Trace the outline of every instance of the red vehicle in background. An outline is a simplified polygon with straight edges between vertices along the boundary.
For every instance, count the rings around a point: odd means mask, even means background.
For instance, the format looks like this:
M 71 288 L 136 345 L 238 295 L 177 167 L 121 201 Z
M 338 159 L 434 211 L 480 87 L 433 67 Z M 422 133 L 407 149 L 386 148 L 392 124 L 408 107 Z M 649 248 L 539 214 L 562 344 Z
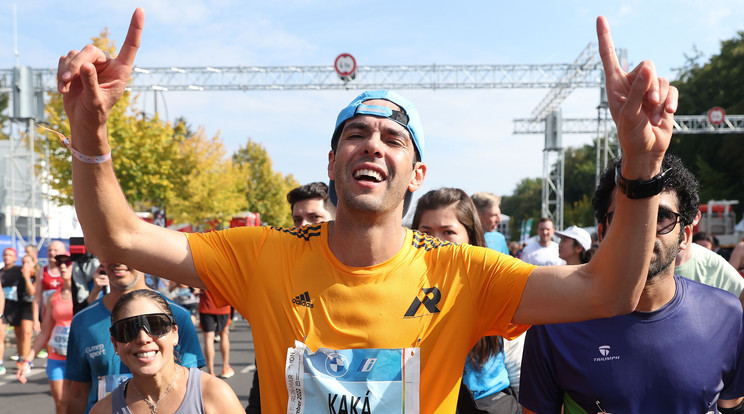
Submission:
M 244 212 L 235 217 L 232 218 L 230 222 L 230 228 L 236 227 L 255 226 L 261 226 L 260 213 Z
M 701 219 L 693 229 L 693 233 L 703 231 L 717 238 L 721 247 L 732 247 L 744 238 L 744 220 L 737 224 L 735 213 L 731 207 L 738 204 L 738 200 L 711 200 L 706 204 L 701 204 L 699 208 L 701 213 Z

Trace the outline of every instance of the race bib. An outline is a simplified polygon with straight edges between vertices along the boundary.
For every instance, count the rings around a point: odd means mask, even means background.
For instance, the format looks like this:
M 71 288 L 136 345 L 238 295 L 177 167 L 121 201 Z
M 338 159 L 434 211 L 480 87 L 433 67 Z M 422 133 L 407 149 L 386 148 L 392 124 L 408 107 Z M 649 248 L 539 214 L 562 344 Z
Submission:
M 98 389 L 97 396 L 99 401 L 112 392 L 122 383 L 132 377 L 132 374 L 117 374 L 113 375 L 99 376 L 98 379 Z
M 363 349 L 335 350 L 320 348 L 314 354 L 303 342 L 295 341 L 295 348 L 288 348 L 285 372 L 289 398 L 287 410 L 287 414 L 296 414 L 326 412 L 330 414 L 346 413 L 351 414 L 398 413 L 419 414 L 420 358 L 420 348 L 384 349 Z
M 60 326 L 55 326 L 51 334 L 48 342 L 48 346 L 53 349 L 51 350 L 61 356 L 66 356 L 67 352 L 67 348 L 69 335 L 70 331 L 70 327 Z
M 11 286 L 7 287 L 3 287 L 3 293 L 5 297 L 5 300 L 18 301 L 18 291 L 17 286 Z

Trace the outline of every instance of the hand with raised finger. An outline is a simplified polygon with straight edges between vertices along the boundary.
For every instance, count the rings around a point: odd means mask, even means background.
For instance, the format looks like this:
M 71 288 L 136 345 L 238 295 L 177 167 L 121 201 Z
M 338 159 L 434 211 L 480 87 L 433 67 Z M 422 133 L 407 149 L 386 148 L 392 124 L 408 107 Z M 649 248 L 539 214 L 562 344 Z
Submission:
M 116 58 L 107 57 L 97 46 L 89 45 L 80 51 L 72 51 L 59 59 L 57 79 L 59 92 L 63 94 L 64 106 L 73 130 L 82 129 L 86 132 L 96 132 L 98 128 L 104 127 L 111 109 L 122 95 L 130 78 L 133 62 L 140 44 L 144 21 L 144 11 L 139 7 L 133 14 L 125 42 Z
M 673 116 L 677 106 L 677 89 L 669 86 L 667 79 L 657 77 L 653 63 L 649 61 L 642 62 L 631 72 L 627 73 L 623 71 L 618 62 L 608 24 L 604 16 L 597 18 L 597 33 L 600 46 L 600 52 L 605 72 L 608 101 L 613 119 L 617 126 L 619 139 L 624 155 L 623 170 L 629 167 L 629 178 L 650 178 L 658 172 L 664 154 L 669 145 L 672 132 Z

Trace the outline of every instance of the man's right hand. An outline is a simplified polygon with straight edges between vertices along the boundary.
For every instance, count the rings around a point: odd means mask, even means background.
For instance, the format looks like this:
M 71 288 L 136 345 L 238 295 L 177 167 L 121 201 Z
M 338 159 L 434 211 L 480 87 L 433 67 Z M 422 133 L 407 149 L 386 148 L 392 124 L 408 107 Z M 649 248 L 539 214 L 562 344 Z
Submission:
M 668 80 L 657 76 L 654 64 L 650 61 L 643 61 L 632 71 L 627 73 L 622 69 L 617 58 L 608 23 L 605 17 L 601 16 L 597 19 L 597 32 L 600 53 L 606 77 L 607 96 L 611 114 L 617 127 L 619 141 L 623 151 L 623 176 L 630 179 L 649 179 L 659 172 L 663 157 L 670 143 L 673 129 L 673 118 L 678 102 L 678 91 L 674 86 L 670 86 Z
M 111 109 L 122 95 L 129 81 L 134 60 L 140 44 L 144 21 L 144 10 L 138 7 L 133 14 L 127 36 L 118 56 L 114 58 L 107 56 L 101 49 L 89 44 L 80 51 L 70 51 L 67 55 L 60 58 L 57 75 L 59 92 L 63 94 L 64 107 L 73 130 L 73 137 L 77 138 L 98 132 L 100 128 L 104 128 Z M 90 148 L 88 154 L 95 145 L 79 142 L 74 146 L 85 153 L 81 147 Z

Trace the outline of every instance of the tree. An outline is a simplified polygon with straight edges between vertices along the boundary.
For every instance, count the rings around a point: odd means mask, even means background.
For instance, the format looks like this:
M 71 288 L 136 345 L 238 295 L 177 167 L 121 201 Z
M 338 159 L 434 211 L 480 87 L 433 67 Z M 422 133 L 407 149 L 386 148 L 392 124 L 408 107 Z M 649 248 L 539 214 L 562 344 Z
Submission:
M 107 125 L 114 166 L 121 187 L 128 200 L 138 209 L 148 210 L 153 205 L 166 206 L 168 202 L 174 200 L 178 192 L 185 185 L 186 177 L 180 169 L 178 146 L 181 138 L 168 123 L 161 121 L 158 117 L 148 118 L 131 110 L 137 99 L 132 99 L 127 91 L 112 110 Z M 50 145 L 51 151 L 49 185 L 59 193 L 51 198 L 62 204 L 72 204 L 71 169 L 71 155 L 55 137 Z M 48 121 L 52 128 L 69 137 L 69 124 L 65 114 L 61 94 L 51 93 L 50 100 L 46 107 Z M 104 30 L 98 38 L 93 38 L 93 43 L 107 53 L 113 55 L 116 46 L 108 39 L 108 31 Z M 43 137 L 46 132 L 40 131 Z
M 596 148 L 592 145 L 585 145 L 579 148 L 568 147 L 565 151 L 564 156 L 565 161 L 564 176 L 569 178 L 564 180 L 564 223 L 565 227 L 572 225 L 585 227 L 594 225 L 594 216 L 591 201 L 595 192 L 596 162 Z
M 174 197 L 168 204 L 168 216 L 177 222 L 198 224 L 216 221 L 220 227 L 226 226 L 232 217 L 241 211 L 245 203 L 243 192 L 243 184 L 239 167 L 226 157 L 226 152 L 224 146 L 218 136 L 208 140 L 204 135 L 204 130 L 200 129 L 194 133 L 190 132 L 182 120 L 175 129 L 186 133 L 186 137 L 181 142 L 179 148 L 181 152 L 180 162 L 182 171 L 185 176 L 184 185 L 178 192 L 178 197 Z
M 286 193 L 299 184 L 291 174 L 285 177 L 278 173 L 273 171 L 271 159 L 265 149 L 259 144 L 249 139 L 245 147 L 241 146 L 239 150 L 233 156 L 233 161 L 237 166 L 242 178 L 246 203 L 245 207 L 248 211 L 260 213 L 262 221 L 277 226 L 292 226 L 291 214 L 286 199 Z
M 8 116 L 5 115 L 5 112 L 8 107 L 9 103 L 9 93 L 0 93 L 0 140 L 6 140 L 10 138 L 4 131 L 4 129 L 8 120 Z
M 519 182 L 512 196 L 506 196 L 502 197 L 501 209 L 505 214 L 509 214 L 511 218 L 510 225 L 510 232 L 513 240 L 519 240 L 521 222 L 530 218 L 540 218 L 541 214 L 542 178 L 526 178 Z M 536 228 L 536 224 L 537 220 L 533 220 L 533 228 Z
M 571 178 L 564 180 L 564 222 L 566 226 L 573 225 L 585 227 L 594 225 L 594 215 L 591 200 L 594 194 L 596 151 L 594 145 L 585 145 L 579 148 L 568 147 L 564 153 L 564 176 Z M 517 186 L 513 194 L 502 198 L 502 211 L 511 216 L 510 229 L 513 240 L 518 238 L 521 223 L 528 218 L 533 218 L 532 232 L 536 230 L 538 220 L 541 216 L 542 192 L 542 178 L 529 178 L 521 181 Z M 551 167 L 557 169 L 557 164 Z
M 190 222 L 198 227 L 207 221 L 226 225 L 234 214 L 238 213 L 244 205 L 243 188 L 238 171 L 229 158 L 219 137 L 207 139 L 202 129 L 193 133 L 182 118 L 174 126 L 156 117 L 149 118 L 135 109 L 136 100 L 126 92 L 112 110 L 107 125 L 114 166 L 122 191 L 135 210 L 148 211 L 154 206 L 165 208 L 168 217 L 180 222 Z M 72 204 L 71 169 L 71 154 L 55 139 L 51 145 L 52 151 L 50 162 L 50 184 L 59 193 L 54 199 L 64 204 Z M 61 94 L 52 93 L 47 108 L 48 118 L 52 128 L 69 136 L 69 125 L 64 112 Z M 113 54 L 115 47 L 108 39 L 108 32 L 104 30 L 99 38 L 94 38 L 93 43 L 109 54 Z
M 744 114 L 744 84 L 741 80 L 744 75 L 744 32 L 739 32 L 737 37 L 722 42 L 720 53 L 711 57 L 707 63 L 700 64 L 700 52 L 694 53 L 692 57 L 686 56 L 686 64 L 678 70 L 679 80 L 672 83 L 680 90 L 678 114 L 702 114 L 715 105 L 723 107 L 728 114 Z M 741 217 L 744 207 L 744 135 L 702 135 L 681 135 L 673 136 L 669 151 L 679 156 L 698 178 L 701 183 L 700 197 L 703 203 L 711 199 L 726 199 L 739 200 L 740 204 L 734 207 L 738 217 Z

